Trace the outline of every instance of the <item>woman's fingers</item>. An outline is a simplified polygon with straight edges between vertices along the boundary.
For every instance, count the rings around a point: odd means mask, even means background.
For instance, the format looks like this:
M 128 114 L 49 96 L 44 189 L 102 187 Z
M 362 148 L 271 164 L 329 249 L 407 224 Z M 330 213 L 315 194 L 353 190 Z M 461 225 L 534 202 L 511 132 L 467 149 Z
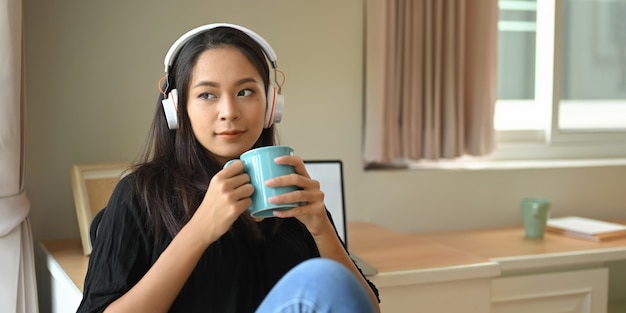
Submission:
M 278 164 L 289 165 L 293 166 L 296 173 L 307 178 L 311 178 L 307 171 L 303 161 L 301 157 L 295 156 L 281 156 L 276 158 L 275 159 L 274 161 Z

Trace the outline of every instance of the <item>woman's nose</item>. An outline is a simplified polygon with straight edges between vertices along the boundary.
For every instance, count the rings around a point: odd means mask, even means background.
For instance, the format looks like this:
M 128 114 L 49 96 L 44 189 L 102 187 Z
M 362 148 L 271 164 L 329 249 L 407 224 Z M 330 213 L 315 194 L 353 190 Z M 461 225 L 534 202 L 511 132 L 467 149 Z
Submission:
M 220 120 L 234 120 L 239 118 L 240 113 L 237 106 L 236 100 L 234 97 L 230 96 L 222 98 L 222 100 L 220 104 Z

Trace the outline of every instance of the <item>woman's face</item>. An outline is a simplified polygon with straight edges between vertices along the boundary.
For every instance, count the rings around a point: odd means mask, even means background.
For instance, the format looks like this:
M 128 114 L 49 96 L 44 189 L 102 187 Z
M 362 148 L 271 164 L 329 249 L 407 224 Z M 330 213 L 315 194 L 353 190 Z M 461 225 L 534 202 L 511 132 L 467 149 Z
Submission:
M 188 95 L 187 109 L 193 132 L 199 143 L 223 165 L 230 159 L 237 158 L 244 152 L 250 149 L 258 139 L 263 129 L 266 104 L 265 89 L 262 78 L 259 73 L 249 60 L 236 48 L 232 46 L 224 46 L 207 50 L 200 54 L 192 71 Z

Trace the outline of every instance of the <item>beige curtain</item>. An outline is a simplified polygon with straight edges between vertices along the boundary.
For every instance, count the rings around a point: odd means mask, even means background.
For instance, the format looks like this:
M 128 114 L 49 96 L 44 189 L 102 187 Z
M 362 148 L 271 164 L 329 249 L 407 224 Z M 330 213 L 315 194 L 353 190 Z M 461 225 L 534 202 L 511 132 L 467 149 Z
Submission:
M 28 216 L 30 205 L 23 189 L 24 155 L 23 129 L 24 125 L 23 71 L 22 30 L 22 0 L 0 0 L 0 166 L 0 312 L 34 313 L 38 312 L 38 308 L 34 262 L 33 241 Z
M 365 160 L 367 165 L 381 165 L 400 160 L 406 161 L 452 159 L 463 156 L 481 156 L 492 152 L 495 146 L 495 131 L 493 127 L 494 108 L 497 95 L 497 35 L 498 5 L 496 0 L 369 0 L 368 5 L 368 17 L 375 18 L 380 15 L 382 30 L 374 29 L 369 22 L 367 32 L 380 32 L 380 45 L 367 44 L 368 53 L 380 48 L 382 66 L 379 78 L 367 73 L 367 88 L 381 88 L 380 97 L 369 97 L 366 92 L 365 127 Z

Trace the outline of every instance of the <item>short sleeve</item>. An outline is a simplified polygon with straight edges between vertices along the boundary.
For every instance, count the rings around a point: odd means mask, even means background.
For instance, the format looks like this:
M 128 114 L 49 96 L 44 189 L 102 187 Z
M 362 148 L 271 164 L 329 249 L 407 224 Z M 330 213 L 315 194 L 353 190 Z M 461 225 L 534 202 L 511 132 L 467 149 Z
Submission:
M 111 303 L 124 294 L 139 281 L 151 266 L 153 243 L 153 234 L 145 229 L 145 212 L 138 203 L 132 184 L 132 173 L 122 179 L 115 188 L 105 210 L 98 228 L 97 238 L 94 242 L 84 286 L 83 298 L 77 312 L 101 312 Z

